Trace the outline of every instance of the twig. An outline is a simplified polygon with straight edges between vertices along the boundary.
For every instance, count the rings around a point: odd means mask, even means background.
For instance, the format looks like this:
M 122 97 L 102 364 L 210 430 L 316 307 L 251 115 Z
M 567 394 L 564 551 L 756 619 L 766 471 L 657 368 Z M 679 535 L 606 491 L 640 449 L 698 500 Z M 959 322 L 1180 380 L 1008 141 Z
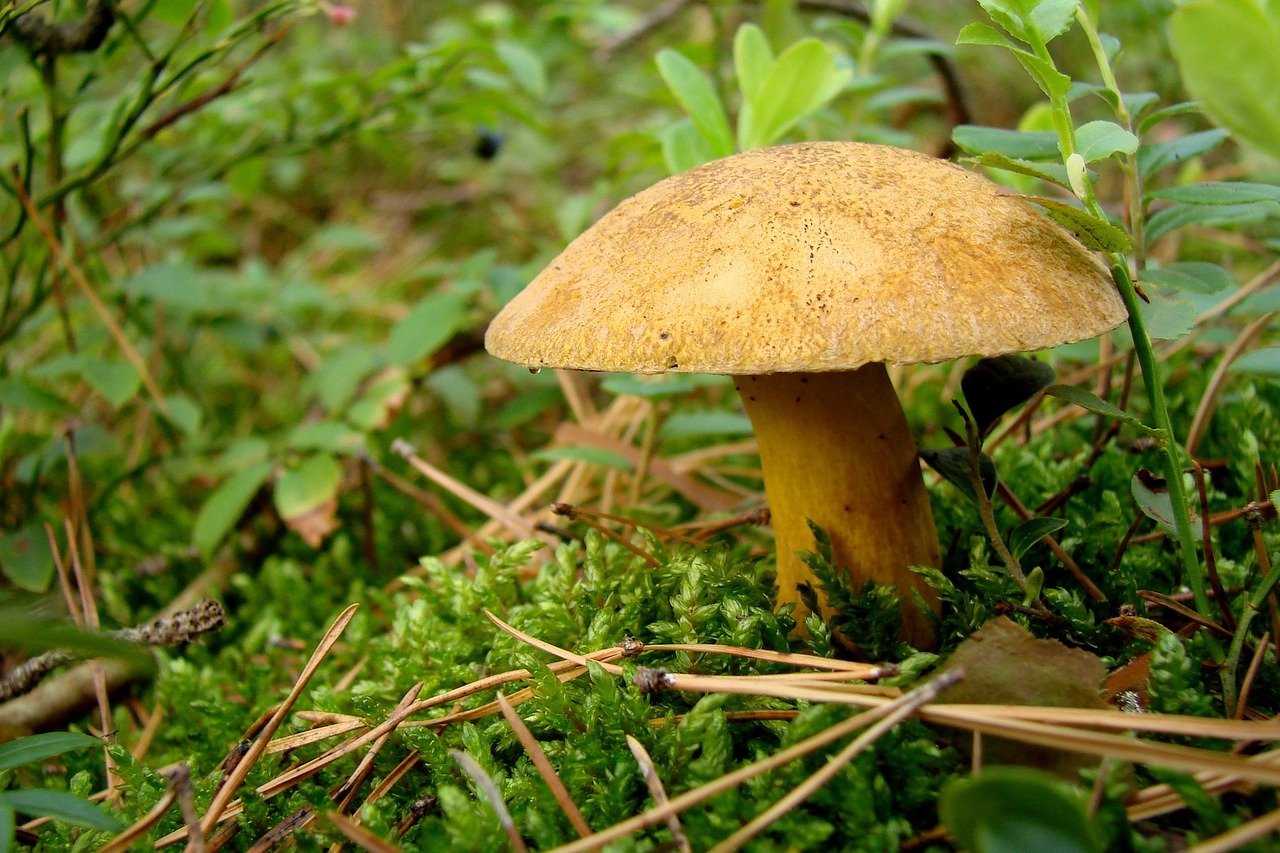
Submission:
M 431 465 L 417 455 L 412 445 L 404 439 L 398 438 L 392 442 L 391 451 L 407 460 L 413 468 L 439 486 L 504 525 L 511 532 L 524 539 L 536 539 L 553 546 L 546 534 L 539 534 L 533 525 L 507 506 L 480 493 Z
M 659 28 L 685 10 L 695 0 L 668 0 L 652 10 L 643 18 L 630 28 L 602 42 L 595 52 L 594 57 L 597 62 L 603 64 L 611 60 L 615 54 L 625 49 L 653 31 Z
M 1280 831 L 1280 810 L 1273 811 L 1238 826 L 1207 841 L 1188 848 L 1188 853 L 1226 853 L 1240 849 L 1253 841 L 1273 837 L 1275 832 Z
M 400 848 L 386 841 L 348 817 L 335 811 L 325 813 L 325 818 L 335 826 L 343 835 L 369 853 L 400 853 Z
M 219 603 L 213 600 L 206 600 L 187 611 L 182 611 L 169 618 L 159 618 L 141 626 L 110 632 L 105 636 L 122 641 L 150 645 L 172 646 L 189 642 L 201 634 L 221 628 L 225 623 L 225 613 Z M 30 659 L 17 667 L 0 681 L 0 702 L 27 693 L 54 669 L 74 659 L 74 655 L 63 650 L 53 650 Z
M 89 664 L 83 664 L 40 685 L 30 692 L 0 705 L 0 727 L 9 727 L 17 731 L 35 731 L 54 726 L 78 710 L 94 696 Z M 195 579 L 161 613 L 162 617 L 171 617 L 194 605 L 212 588 L 219 588 L 239 567 L 229 549 L 224 549 L 210 568 Z M 108 688 L 113 690 L 138 678 L 144 671 L 129 662 L 110 660 L 102 664 Z
M 1264 634 L 1253 654 L 1241 684 L 1239 695 L 1232 718 L 1238 720 L 1243 719 L 1244 713 L 1247 707 L 1250 692 L 1269 648 L 1270 634 Z
M 1236 622 L 1234 615 L 1231 610 L 1230 601 L 1218 575 L 1212 536 L 1205 472 L 1200 463 L 1192 459 L 1194 478 L 1199 500 L 1201 528 L 1205 569 L 1213 594 L 1222 616 L 1223 625 L 1229 630 L 1234 630 Z

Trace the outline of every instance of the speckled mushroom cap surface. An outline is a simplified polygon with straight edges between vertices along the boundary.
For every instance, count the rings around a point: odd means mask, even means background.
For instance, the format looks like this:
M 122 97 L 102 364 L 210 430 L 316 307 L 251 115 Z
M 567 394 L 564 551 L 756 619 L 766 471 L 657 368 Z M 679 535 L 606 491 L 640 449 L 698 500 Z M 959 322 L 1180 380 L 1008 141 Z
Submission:
M 871 362 L 916 363 L 1042 349 L 1099 335 L 1121 323 L 1127 314 L 1104 266 L 1059 226 L 994 183 L 960 167 L 910 150 L 847 142 L 813 142 L 754 150 L 712 162 L 660 182 L 621 203 L 575 240 L 492 320 L 484 341 L 491 355 L 526 366 L 645 373 L 672 371 L 741 374 L 849 370 Z

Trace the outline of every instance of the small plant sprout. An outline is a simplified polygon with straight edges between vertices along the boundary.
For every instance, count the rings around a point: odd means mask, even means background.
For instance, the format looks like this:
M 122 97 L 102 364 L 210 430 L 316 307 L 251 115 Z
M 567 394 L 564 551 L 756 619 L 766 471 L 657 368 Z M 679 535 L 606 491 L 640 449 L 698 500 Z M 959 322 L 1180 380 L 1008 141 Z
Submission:
M 659 183 L 624 202 L 578 238 L 494 319 L 485 340 L 492 355 L 528 366 L 645 373 L 696 372 L 733 374 L 756 433 L 777 544 L 779 600 L 794 603 L 815 579 L 797 553 L 814 548 L 810 522 L 828 531 L 834 564 L 845 567 L 857 587 L 868 579 L 937 601 L 910 567 L 939 565 L 939 547 L 916 447 L 884 364 L 946 361 L 1045 348 L 1098 335 L 1124 320 L 1124 309 L 1104 269 L 1060 227 L 976 174 L 918 153 L 879 145 L 819 142 L 760 149 L 715 161 Z M 907 607 L 902 636 L 917 646 L 932 642 L 928 616 Z

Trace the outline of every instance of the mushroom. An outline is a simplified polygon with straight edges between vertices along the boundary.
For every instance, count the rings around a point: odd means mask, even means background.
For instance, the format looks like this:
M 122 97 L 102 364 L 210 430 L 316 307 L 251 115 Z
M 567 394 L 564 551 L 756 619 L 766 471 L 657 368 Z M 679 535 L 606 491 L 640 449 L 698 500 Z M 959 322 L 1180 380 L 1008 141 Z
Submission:
M 1099 335 L 1119 324 L 1127 314 L 1105 268 L 1061 227 L 981 176 L 919 153 L 885 146 L 843 142 L 810 142 L 742 152 L 663 180 L 618 205 L 574 241 L 495 317 L 486 333 L 486 348 L 495 356 L 527 366 L 641 373 L 692 372 L 732 374 L 755 432 L 776 539 L 779 602 L 800 602 L 798 587 L 814 580 L 797 552 L 815 547 L 807 520 L 826 529 L 834 558 L 858 587 L 867 579 L 917 593 L 936 611 L 937 596 L 909 567 L 940 565 L 939 544 L 913 438 L 885 366 L 1038 350 Z M 902 637 L 922 648 L 933 640 L 928 615 L 905 606 Z

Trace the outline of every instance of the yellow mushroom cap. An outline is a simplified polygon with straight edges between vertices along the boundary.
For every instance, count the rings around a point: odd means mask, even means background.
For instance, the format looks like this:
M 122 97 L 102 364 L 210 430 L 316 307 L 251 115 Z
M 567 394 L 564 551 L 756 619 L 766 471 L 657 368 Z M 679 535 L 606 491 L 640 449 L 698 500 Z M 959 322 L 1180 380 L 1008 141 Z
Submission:
M 740 374 L 849 370 L 871 362 L 916 363 L 1035 350 L 1096 336 L 1118 325 L 1127 314 L 1105 268 L 1062 228 L 991 181 L 957 166 L 910 150 L 848 142 L 810 142 L 744 152 L 668 178 L 624 201 L 575 240 L 492 320 L 485 347 L 498 358 L 532 366 L 647 373 L 671 371 Z

